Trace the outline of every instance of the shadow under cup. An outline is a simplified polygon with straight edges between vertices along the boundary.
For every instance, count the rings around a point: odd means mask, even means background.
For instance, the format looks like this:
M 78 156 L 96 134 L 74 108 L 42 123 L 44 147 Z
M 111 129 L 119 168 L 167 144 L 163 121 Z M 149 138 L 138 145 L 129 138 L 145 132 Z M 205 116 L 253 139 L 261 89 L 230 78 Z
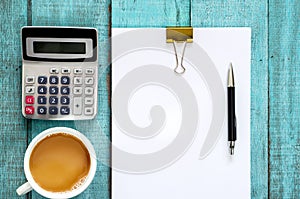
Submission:
M 89 140 L 82 134 L 74 129 L 63 127 L 56 127 L 45 130 L 34 138 L 26 150 L 24 161 L 24 168 L 26 177 L 31 188 L 43 196 L 50 198 L 70 198 L 79 194 L 85 190 L 91 182 L 96 172 L 96 157 L 94 149 Z

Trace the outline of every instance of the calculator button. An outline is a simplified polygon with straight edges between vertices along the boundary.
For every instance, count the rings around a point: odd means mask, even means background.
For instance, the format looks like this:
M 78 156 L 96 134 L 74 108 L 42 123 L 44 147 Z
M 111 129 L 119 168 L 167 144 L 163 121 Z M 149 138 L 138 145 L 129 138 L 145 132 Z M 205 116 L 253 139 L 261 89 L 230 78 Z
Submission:
M 35 90 L 34 86 L 26 86 L 25 89 L 25 93 L 28 94 L 34 94 L 34 88 Z
M 93 75 L 94 74 L 94 70 L 90 68 L 85 70 L 85 74 L 89 75 Z
M 74 84 L 77 85 L 81 85 L 82 83 L 82 77 L 74 77 Z
M 66 96 L 62 96 L 60 102 L 61 100 L 61 104 L 68 105 L 70 102 L 70 98 Z
M 92 115 L 93 113 L 93 109 L 94 108 L 89 107 L 85 108 L 84 114 L 87 115 Z
M 58 104 L 58 97 L 54 96 L 50 96 L 49 99 L 49 103 L 52 104 Z
M 82 113 L 82 98 L 80 97 L 74 97 L 74 103 L 73 103 L 74 105 L 73 110 L 73 114 L 76 115 L 81 115 Z
M 26 76 L 25 82 L 28 84 L 33 84 L 35 79 L 34 76 Z
M 47 112 L 47 108 L 43 106 L 39 106 L 38 108 L 37 106 L 37 110 L 38 114 L 46 114 Z
M 56 68 L 51 68 L 50 71 L 51 74 L 58 74 L 59 72 L 60 71 Z
M 58 108 L 54 106 L 50 106 L 49 109 L 49 114 L 53 115 L 57 115 L 58 113 Z
M 70 78 L 67 76 L 62 76 L 61 79 L 61 84 L 66 84 L 64 85 L 70 84 Z
M 95 102 L 94 101 L 92 97 L 86 97 L 84 103 L 85 101 L 85 105 L 91 105 Z
M 85 80 L 85 84 L 87 85 L 91 85 L 95 82 L 94 81 L 93 77 L 86 77 Z
M 78 68 L 74 69 L 74 74 L 82 74 L 82 69 L 81 68 Z
M 49 89 L 49 93 L 52 94 L 58 94 L 58 90 L 59 90 L 57 86 L 50 86 Z
M 92 95 L 93 93 L 93 88 L 91 87 L 86 87 L 85 90 L 85 94 L 88 95 Z
M 56 76 L 50 76 L 49 82 L 51 83 L 49 84 L 58 84 L 58 77 Z
M 25 114 L 30 115 L 34 114 L 34 107 L 32 106 L 26 106 L 25 109 Z
M 60 109 L 61 116 L 62 115 L 68 115 L 70 112 L 70 108 L 66 106 L 62 106 Z
M 70 74 L 71 70 L 67 68 L 62 68 L 62 72 L 61 70 L 62 74 Z
M 47 100 L 48 99 L 44 96 L 38 96 L 38 104 L 46 104 Z
M 45 76 L 39 76 L 38 79 L 38 83 L 41 84 L 46 84 L 47 82 L 47 77 Z
M 38 94 L 46 94 L 47 92 L 47 87 L 45 86 L 38 86 Z
M 34 104 L 34 96 L 26 96 L 25 99 L 25 103 L 28 104 Z
M 73 92 L 74 95 L 81 95 L 82 93 L 82 88 L 80 87 L 74 87 Z
M 70 88 L 67 86 L 62 86 L 61 89 L 61 94 L 64 95 L 68 95 L 70 92 Z

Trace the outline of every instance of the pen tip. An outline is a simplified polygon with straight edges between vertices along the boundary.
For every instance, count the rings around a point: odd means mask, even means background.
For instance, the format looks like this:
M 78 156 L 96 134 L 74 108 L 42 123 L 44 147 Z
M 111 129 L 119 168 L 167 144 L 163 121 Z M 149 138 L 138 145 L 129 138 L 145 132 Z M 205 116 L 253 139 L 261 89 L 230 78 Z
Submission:
M 230 61 L 230 66 L 228 74 L 228 87 L 234 87 L 234 80 L 233 67 L 231 62 Z
M 233 155 L 234 155 L 234 148 L 230 148 L 230 154 Z
M 233 73 L 233 66 L 231 61 L 230 63 L 230 69 L 229 67 L 230 73 Z

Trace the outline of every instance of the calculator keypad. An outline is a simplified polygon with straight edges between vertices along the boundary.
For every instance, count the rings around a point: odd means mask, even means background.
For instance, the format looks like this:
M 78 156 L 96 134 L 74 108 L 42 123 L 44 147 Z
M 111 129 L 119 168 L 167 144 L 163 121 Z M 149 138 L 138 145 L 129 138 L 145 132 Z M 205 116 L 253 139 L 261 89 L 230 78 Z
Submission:
M 95 88 L 96 79 L 95 70 L 92 68 L 80 68 L 54 67 L 49 70 L 48 74 L 38 75 L 31 75 L 25 76 L 24 84 L 24 115 L 36 115 L 38 117 L 32 116 L 29 118 L 39 118 L 43 119 L 54 118 L 63 118 L 72 115 L 79 117 L 90 118 L 94 114 L 96 105 L 95 98 Z

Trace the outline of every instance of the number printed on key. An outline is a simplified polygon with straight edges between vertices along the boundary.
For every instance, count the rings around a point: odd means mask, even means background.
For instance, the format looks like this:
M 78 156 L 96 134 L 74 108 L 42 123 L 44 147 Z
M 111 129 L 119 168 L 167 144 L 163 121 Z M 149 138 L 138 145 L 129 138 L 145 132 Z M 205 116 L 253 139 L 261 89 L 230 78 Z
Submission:
M 67 76 L 62 76 L 61 79 L 61 84 L 66 84 L 64 85 L 70 84 L 70 78 Z
M 41 94 L 46 94 L 47 92 L 47 87 L 45 86 L 39 86 L 38 89 L 38 93 Z
M 70 88 L 66 86 L 62 86 L 61 89 L 61 94 L 66 95 L 68 95 L 70 92 Z
M 58 84 L 58 77 L 56 76 L 50 76 L 50 80 L 49 78 L 50 84 Z

